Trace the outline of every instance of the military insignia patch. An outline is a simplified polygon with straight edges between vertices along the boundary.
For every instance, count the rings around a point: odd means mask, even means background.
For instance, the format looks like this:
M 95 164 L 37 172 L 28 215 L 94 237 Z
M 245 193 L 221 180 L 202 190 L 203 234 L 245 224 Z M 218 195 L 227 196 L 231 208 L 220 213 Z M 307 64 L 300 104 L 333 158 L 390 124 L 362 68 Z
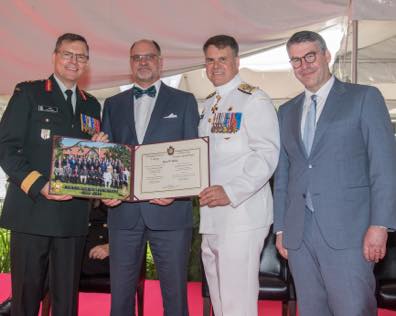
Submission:
M 46 140 L 50 138 L 51 136 L 51 130 L 47 129 L 41 129 L 41 133 L 40 135 L 43 140 Z
M 48 78 L 45 82 L 45 91 L 47 92 L 51 92 L 53 87 L 52 86 L 52 81 L 49 79 Z

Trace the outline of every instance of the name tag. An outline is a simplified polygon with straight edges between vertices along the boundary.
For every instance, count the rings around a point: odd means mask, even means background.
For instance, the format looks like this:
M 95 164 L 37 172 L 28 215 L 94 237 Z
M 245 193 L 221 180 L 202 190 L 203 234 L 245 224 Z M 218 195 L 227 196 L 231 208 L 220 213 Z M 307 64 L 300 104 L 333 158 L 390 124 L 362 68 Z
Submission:
M 56 113 L 60 112 L 59 111 L 58 107 L 56 107 L 45 105 L 38 105 L 38 111 L 43 112 Z

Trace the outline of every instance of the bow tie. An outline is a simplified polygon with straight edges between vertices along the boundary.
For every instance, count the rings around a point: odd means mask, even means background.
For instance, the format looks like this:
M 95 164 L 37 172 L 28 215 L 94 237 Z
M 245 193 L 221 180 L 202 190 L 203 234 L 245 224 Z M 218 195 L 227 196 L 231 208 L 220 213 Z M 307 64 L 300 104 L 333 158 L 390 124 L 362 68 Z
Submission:
M 156 93 L 156 87 L 154 86 L 149 87 L 149 88 L 144 90 L 136 86 L 135 85 L 132 89 L 133 95 L 138 99 L 144 95 L 145 94 L 146 94 L 151 97 L 155 97 Z

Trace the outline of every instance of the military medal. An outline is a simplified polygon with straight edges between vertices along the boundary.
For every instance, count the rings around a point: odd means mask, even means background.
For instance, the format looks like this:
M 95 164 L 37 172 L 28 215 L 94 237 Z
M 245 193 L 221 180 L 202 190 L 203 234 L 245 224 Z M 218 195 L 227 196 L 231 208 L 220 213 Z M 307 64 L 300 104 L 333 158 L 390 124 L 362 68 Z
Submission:
M 100 124 L 99 120 L 85 114 L 81 113 L 80 115 L 81 127 L 81 131 L 88 134 L 92 135 L 100 132 Z
M 212 133 L 235 133 L 239 131 L 241 124 L 242 116 L 242 112 L 222 112 L 214 114 L 211 130 Z

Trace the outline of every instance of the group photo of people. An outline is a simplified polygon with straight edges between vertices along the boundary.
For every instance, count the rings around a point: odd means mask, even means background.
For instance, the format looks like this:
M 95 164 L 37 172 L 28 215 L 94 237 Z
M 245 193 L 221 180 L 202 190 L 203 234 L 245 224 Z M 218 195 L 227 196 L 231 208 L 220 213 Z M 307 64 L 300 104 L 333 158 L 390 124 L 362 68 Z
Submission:
M 56 136 L 53 152 L 50 189 L 51 192 L 59 194 L 70 194 L 75 195 L 78 191 L 83 197 L 84 195 L 91 196 L 97 194 L 101 194 L 106 191 L 115 194 L 109 197 L 128 197 L 130 188 L 130 179 L 131 147 L 116 144 L 88 142 L 78 139 Z
M 112 161 L 114 160 L 107 160 L 103 158 L 101 160 L 97 159 L 92 160 L 88 158 L 75 157 L 74 155 L 69 155 L 64 157 L 61 162 L 57 161 L 54 162 L 54 179 L 66 183 L 89 184 L 96 186 L 102 186 L 108 188 L 119 188 L 123 185 L 127 185 L 129 180 L 129 170 L 125 169 L 120 160 Z
M 94 33 L 78 31 L 77 27 L 53 34 L 53 43 L 47 50 L 52 71 L 40 79 L 17 82 L 0 121 L 0 165 L 7 177 L 7 190 L 0 214 L 0 227 L 10 234 L 10 296 L 0 306 L 0 316 L 38 316 L 49 301 L 52 316 L 85 316 L 80 311 L 79 293 L 83 276 L 99 274 L 106 277 L 109 300 L 106 311 L 90 308 L 91 315 L 129 316 L 134 315 L 196 316 L 188 274 L 194 240 L 199 236 L 199 266 L 207 294 L 198 293 L 204 307 L 198 311 L 205 316 L 276 316 L 257 303 L 265 283 L 259 276 L 268 255 L 286 268 L 287 299 L 280 299 L 293 308 L 283 308 L 283 316 L 396 316 L 396 290 L 386 292 L 386 299 L 392 302 L 385 308 L 379 303 L 381 278 L 375 267 L 394 255 L 393 232 L 396 228 L 396 145 L 395 130 L 385 96 L 377 86 L 341 79 L 332 67 L 334 60 L 329 44 L 318 28 L 300 25 L 282 36 L 290 74 L 301 89 L 279 105 L 265 88 L 245 80 L 241 67 L 243 55 L 252 53 L 246 49 L 250 42 L 233 28 L 216 28 L 200 39 L 199 56 L 202 73 L 210 83 L 211 92 L 201 99 L 186 89 L 176 88 L 165 82 L 164 75 L 173 72 L 166 65 L 175 61 L 161 40 L 145 32 L 132 38 L 117 55 L 124 57 L 126 79 L 133 85 L 101 100 L 84 88 L 98 83 L 91 59 L 97 56 L 98 43 Z M 201 187 L 198 196 L 155 196 L 149 200 L 130 199 L 130 186 L 133 181 L 131 149 L 142 145 L 192 140 L 203 137 L 208 145 L 209 184 Z M 147 252 L 155 265 L 160 298 L 155 314 L 145 312 L 151 292 L 143 287 Z M 89 191 L 125 191 L 123 195 L 90 196 Z M 161 181 L 153 166 L 150 181 Z M 270 254 L 264 254 L 270 241 L 274 249 Z M 184 161 L 177 168 L 194 168 Z

